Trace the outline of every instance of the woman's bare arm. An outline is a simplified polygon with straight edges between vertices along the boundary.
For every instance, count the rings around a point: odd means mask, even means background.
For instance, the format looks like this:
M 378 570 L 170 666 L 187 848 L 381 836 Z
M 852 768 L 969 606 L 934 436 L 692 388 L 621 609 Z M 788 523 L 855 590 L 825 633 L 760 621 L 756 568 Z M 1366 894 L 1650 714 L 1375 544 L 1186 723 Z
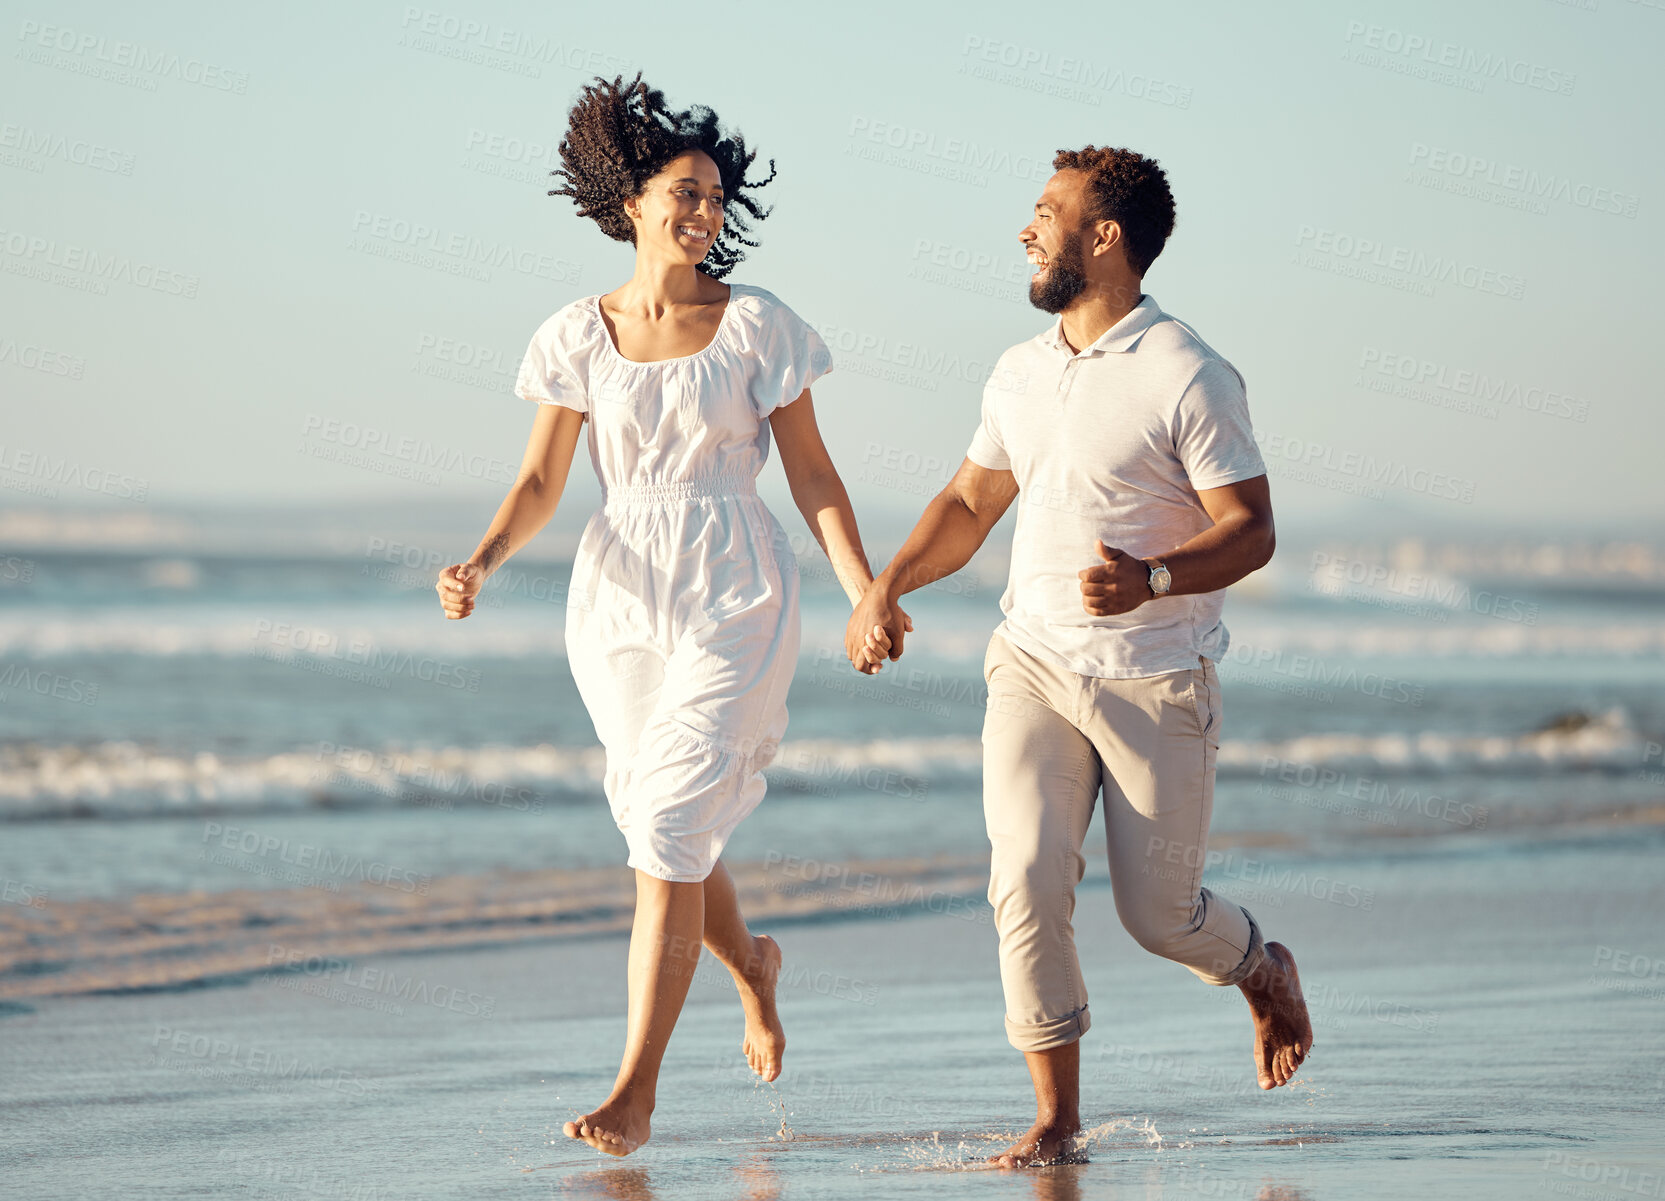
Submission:
M 820 435 L 810 393 L 807 389 L 794 401 L 775 409 L 769 419 L 792 495 L 808 526 L 828 558 L 852 605 L 859 600 L 873 578 L 846 490 Z
M 486 579 L 513 554 L 531 540 L 553 517 L 563 491 L 586 416 L 572 409 L 552 404 L 540 404 L 517 477 L 474 554 L 466 562 L 446 567 L 435 586 L 448 619 L 464 618 L 473 611 L 475 600 Z

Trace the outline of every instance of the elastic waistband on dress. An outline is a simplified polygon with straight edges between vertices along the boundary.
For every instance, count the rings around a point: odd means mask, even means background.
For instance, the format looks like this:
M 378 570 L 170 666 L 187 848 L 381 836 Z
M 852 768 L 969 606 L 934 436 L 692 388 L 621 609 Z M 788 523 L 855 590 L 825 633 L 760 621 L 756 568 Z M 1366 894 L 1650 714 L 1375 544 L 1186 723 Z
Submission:
M 738 475 L 712 477 L 655 484 L 610 487 L 604 490 L 603 506 L 624 504 L 639 505 L 654 505 L 677 504 L 704 498 L 731 496 L 756 496 L 755 478 L 749 476 Z

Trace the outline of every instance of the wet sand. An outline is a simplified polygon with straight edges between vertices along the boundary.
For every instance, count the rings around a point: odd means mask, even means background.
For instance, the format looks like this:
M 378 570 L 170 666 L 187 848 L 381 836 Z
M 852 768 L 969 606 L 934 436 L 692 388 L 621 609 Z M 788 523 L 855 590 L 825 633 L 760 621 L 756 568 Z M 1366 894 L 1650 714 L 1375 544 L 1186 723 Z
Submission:
M 653 1143 L 622 1163 L 560 1137 L 559 1125 L 604 1095 L 622 1042 L 624 939 L 615 933 L 465 950 L 347 956 L 185 988 L 12 1000 L 0 1025 L 6 1195 L 473 1197 L 774 1198 L 961 1196 L 1339 1198 L 1412 1191 L 1421 1196 L 1659 1196 L 1657 1110 L 1665 1095 L 1665 946 L 1658 931 L 1660 831 L 1515 843 L 1470 838 L 1335 857 L 1287 856 L 1254 879 L 1222 879 L 1299 958 L 1315 1019 L 1316 1049 L 1292 1086 L 1266 1094 L 1255 1088 L 1242 1001 L 1140 951 L 1115 923 L 1110 892 L 1096 871 L 1082 888 L 1076 921 L 1096 1018 L 1082 1048 L 1090 1163 L 1040 1172 L 989 1171 L 980 1162 L 1028 1124 L 1022 1059 L 1003 1042 L 993 929 L 985 905 L 755 921 L 785 947 L 786 1073 L 774 1087 L 750 1081 L 740 1057 L 741 1014 L 724 972 L 702 969 L 667 1059 Z

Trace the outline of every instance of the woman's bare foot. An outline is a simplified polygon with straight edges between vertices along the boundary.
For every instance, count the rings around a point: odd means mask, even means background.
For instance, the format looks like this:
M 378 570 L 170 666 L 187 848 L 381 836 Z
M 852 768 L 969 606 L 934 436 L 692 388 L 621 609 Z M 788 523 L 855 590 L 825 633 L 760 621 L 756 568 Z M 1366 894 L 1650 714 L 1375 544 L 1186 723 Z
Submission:
M 653 1107 L 651 1098 L 643 1103 L 627 1095 L 616 1094 L 596 1110 L 564 1124 L 563 1131 L 568 1138 L 580 1139 L 596 1149 L 620 1158 L 629 1154 L 648 1141 L 650 1134 L 650 1117 Z
M 742 970 L 733 973 L 745 1013 L 746 1028 L 742 1051 L 753 1071 L 765 1081 L 773 1081 L 780 1076 L 786 1039 L 776 1008 L 776 987 L 782 963 L 782 952 L 775 940 L 765 934 L 754 937 L 753 953 L 748 956 Z
M 1255 1059 L 1260 1088 L 1268 1089 L 1287 1084 L 1310 1051 L 1313 1039 L 1312 1027 L 1301 990 L 1294 958 L 1286 947 L 1275 941 L 1265 944 L 1266 955 L 1260 967 L 1239 986 L 1249 1003 L 1255 1030 Z
M 1016 1168 L 1087 1162 L 1085 1151 L 1076 1145 L 1081 1126 L 1078 1119 L 1056 1118 L 1049 1122 L 1038 1121 L 1016 1142 L 1004 1152 L 989 1158 L 989 1162 L 1005 1168 Z

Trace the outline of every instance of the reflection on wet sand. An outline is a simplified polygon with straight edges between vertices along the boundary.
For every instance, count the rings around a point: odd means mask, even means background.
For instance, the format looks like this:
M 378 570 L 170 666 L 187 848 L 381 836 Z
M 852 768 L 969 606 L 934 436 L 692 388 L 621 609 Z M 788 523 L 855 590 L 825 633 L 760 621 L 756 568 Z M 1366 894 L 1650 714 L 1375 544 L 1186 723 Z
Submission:
M 606 1198 L 615 1201 L 655 1201 L 657 1195 L 651 1187 L 649 1171 L 640 1168 L 621 1167 L 600 1169 L 568 1175 L 560 1181 L 559 1193 L 577 1198 Z
M 654 1189 L 648 1169 L 633 1167 L 610 1167 L 569 1174 L 559 1182 L 558 1196 L 611 1201 L 658 1201 L 659 1195 Z M 762 1156 L 754 1156 L 733 1166 L 732 1177 L 735 1186 L 724 1193 L 737 1201 L 778 1201 L 781 1190 L 780 1175 Z M 677 1174 L 668 1174 L 666 1201 L 675 1201 L 679 1191 Z
M 749 1161 L 735 1165 L 735 1176 L 744 1191 L 733 1194 L 739 1201 L 777 1201 L 780 1195 L 780 1176 L 764 1156 L 755 1156 Z
M 1032 1169 L 1033 1173 L 1031 1184 L 1035 1201 L 1081 1201 L 1080 1178 L 1084 1165 L 1070 1164 Z

